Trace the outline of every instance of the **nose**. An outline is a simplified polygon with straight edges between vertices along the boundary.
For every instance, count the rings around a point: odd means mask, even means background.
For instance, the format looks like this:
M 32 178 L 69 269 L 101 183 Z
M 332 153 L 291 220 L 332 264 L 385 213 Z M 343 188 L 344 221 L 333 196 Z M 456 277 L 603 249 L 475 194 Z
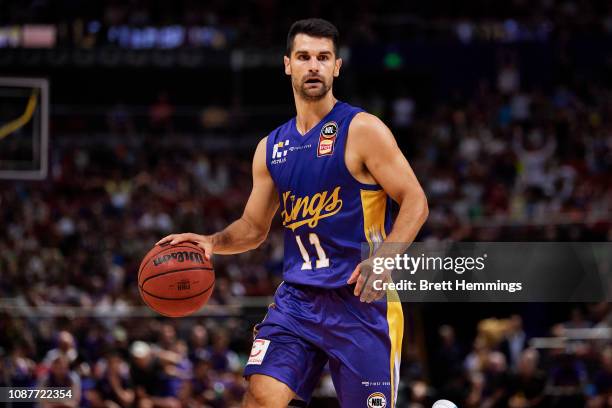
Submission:
M 310 58 L 309 62 L 309 66 L 308 68 L 310 72 L 318 72 L 319 70 L 319 62 L 317 58 Z

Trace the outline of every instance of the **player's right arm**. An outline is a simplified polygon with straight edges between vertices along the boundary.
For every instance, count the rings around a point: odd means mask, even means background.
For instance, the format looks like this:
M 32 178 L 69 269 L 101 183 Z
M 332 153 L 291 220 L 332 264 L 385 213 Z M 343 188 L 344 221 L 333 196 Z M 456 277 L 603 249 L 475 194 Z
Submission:
M 160 240 L 157 245 L 169 242 L 172 246 L 187 241 L 193 242 L 203 249 L 208 260 L 213 253 L 220 254 L 232 254 L 244 252 L 258 247 L 267 237 L 273 217 L 279 206 L 279 198 L 273 181 L 266 165 L 266 137 L 261 140 L 257 146 L 252 165 L 253 177 L 253 187 L 242 216 L 237 220 L 221 231 L 211 235 L 202 235 L 191 233 L 171 234 Z

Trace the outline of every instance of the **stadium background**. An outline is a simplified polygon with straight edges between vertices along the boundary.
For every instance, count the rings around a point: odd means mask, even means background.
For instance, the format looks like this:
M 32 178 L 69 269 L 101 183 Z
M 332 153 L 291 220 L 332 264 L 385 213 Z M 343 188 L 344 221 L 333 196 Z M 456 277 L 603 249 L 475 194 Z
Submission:
M 274 0 L 238 1 L 58 1 L 0 1 L 0 76 L 48 78 L 50 86 L 49 173 L 45 181 L 0 181 L 0 385 L 78 383 L 83 395 L 79 406 L 99 406 L 104 399 L 122 404 L 111 383 L 129 391 L 141 386 L 163 406 L 236 407 L 245 388 L 240 374 L 250 348 L 252 325 L 263 317 L 267 303 L 281 277 L 282 231 L 277 221 L 262 248 L 240 255 L 215 258 L 217 281 L 211 304 L 194 318 L 170 320 L 156 317 L 143 308 L 136 289 L 135 272 L 142 256 L 159 237 L 174 231 L 214 232 L 239 216 L 251 186 L 250 162 L 257 140 L 294 114 L 290 86 L 282 71 L 281 59 L 287 28 L 295 19 L 313 15 L 328 18 L 340 28 L 345 66 L 335 85 L 336 96 L 380 116 L 391 128 L 426 191 L 431 215 L 418 240 L 545 241 L 611 241 L 612 182 L 612 7 L 608 1 L 576 0 L 433 2 L 313 1 L 300 5 Z M 612 312 L 608 304 L 407 304 L 399 407 L 422 407 L 443 396 L 465 407 L 612 406 L 612 345 L 608 334 L 596 339 L 566 339 L 566 328 L 610 328 Z M 335 406 L 330 380 L 326 375 L 311 407 Z M 9 137 L 1 139 L 0 149 L 11 149 Z M 547 342 L 529 343 L 535 337 L 547 337 Z

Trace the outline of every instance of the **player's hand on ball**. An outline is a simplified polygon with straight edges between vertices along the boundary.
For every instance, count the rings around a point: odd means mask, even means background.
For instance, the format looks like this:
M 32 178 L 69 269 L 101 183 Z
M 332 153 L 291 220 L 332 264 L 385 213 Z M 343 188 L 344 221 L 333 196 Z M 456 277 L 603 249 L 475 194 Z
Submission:
M 381 299 L 385 296 L 386 292 L 385 290 L 376 290 L 374 287 L 374 281 L 379 280 L 382 282 L 391 282 L 391 270 L 384 269 L 382 273 L 378 274 L 373 272 L 373 267 L 371 259 L 366 259 L 357 266 L 347 282 L 349 284 L 357 283 L 354 290 L 354 295 L 360 297 L 360 301 L 370 303 Z
M 176 245 L 185 242 L 191 242 L 195 244 L 203 250 L 206 258 L 209 262 L 213 253 L 214 241 L 212 236 L 201 235 L 193 233 L 182 233 L 180 234 L 171 234 L 163 238 L 156 243 L 156 245 L 161 245 L 169 243 L 171 245 Z

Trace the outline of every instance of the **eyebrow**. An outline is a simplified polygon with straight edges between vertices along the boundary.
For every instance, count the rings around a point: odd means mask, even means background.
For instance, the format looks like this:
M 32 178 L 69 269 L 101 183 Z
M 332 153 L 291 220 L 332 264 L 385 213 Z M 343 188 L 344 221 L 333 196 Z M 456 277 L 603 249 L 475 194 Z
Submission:
M 318 53 L 319 55 L 323 54 L 332 55 L 332 52 L 327 50 L 323 50 L 325 51 L 319 51 Z M 296 50 L 295 53 L 298 54 L 307 54 L 310 52 L 306 50 Z

